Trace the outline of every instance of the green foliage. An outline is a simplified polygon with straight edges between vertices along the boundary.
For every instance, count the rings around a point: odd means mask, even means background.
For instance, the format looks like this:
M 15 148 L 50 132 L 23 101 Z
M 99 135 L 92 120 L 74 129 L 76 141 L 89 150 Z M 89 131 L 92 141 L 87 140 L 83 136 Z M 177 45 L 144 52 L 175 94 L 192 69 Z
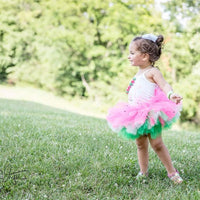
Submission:
M 174 33 L 176 33 L 176 37 L 169 48 L 170 52 L 174 57 L 170 62 L 173 67 L 172 73 L 173 81 L 178 82 L 174 84 L 176 89 L 182 94 L 183 98 L 183 111 L 181 117 L 182 121 L 192 121 L 198 124 L 200 121 L 200 116 L 199 109 L 200 103 L 199 92 L 200 84 L 199 80 L 200 76 L 200 61 L 200 48 L 198 40 L 199 40 L 199 30 L 200 32 L 199 18 L 200 2 L 195 0 L 177 1 L 174 0 L 170 1 L 165 1 L 164 5 L 169 14 L 170 18 L 170 23 L 172 23 L 174 28 Z
M 180 81 L 181 85 L 180 84 L 176 84 L 175 87 L 180 93 L 183 97 L 183 108 L 184 108 L 181 114 L 181 117 L 182 121 L 192 121 L 198 124 L 198 123 L 200 119 L 199 111 L 200 101 L 200 83 L 199 78 L 200 80 L 200 74 L 192 73 L 191 75 Z
M 199 12 L 198 14 L 199 4 L 195 1 L 170 1 L 163 4 L 170 15 L 170 20 L 166 20 L 162 19 L 162 13 L 156 9 L 154 1 L 138 0 L 133 1 L 127 0 L 107 0 L 103 1 L 83 0 L 79 1 L 63 0 L 30 0 L 26 1 L 16 0 L 1 0 L 0 9 L 0 80 L 4 82 L 7 78 L 14 82 L 25 82 L 50 91 L 63 96 L 67 95 L 93 99 L 98 103 L 105 102 L 112 104 L 120 99 L 125 98 L 122 94 L 137 69 L 129 67 L 127 57 L 129 44 L 133 37 L 145 33 L 164 34 L 166 42 L 162 57 L 158 63 L 160 69 L 169 83 L 173 85 L 178 83 L 180 85 L 184 84 L 191 78 L 193 73 L 197 73 L 200 65 L 199 43 L 198 42 L 200 26 L 198 20 Z M 194 105 L 194 110 L 190 111 L 188 106 L 183 108 L 184 114 L 183 120 L 194 119 L 198 109 L 198 103 L 195 99 L 191 99 L 186 95 L 186 102 L 192 101 L 192 105 Z M 182 17 L 183 21 L 178 19 Z

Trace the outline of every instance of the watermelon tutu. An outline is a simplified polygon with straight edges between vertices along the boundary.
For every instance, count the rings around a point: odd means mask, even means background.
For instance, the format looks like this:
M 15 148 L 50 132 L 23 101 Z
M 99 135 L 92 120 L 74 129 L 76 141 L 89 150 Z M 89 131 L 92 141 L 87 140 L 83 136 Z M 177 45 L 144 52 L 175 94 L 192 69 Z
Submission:
M 179 118 L 181 109 L 182 109 L 182 104 L 177 104 L 168 99 L 163 91 L 158 87 L 155 88 L 155 94 L 149 101 L 137 104 L 138 105 L 132 105 L 128 103 L 121 102 L 109 110 L 107 117 L 107 121 L 112 130 L 122 136 L 129 139 L 136 139 L 141 136 L 150 134 L 152 139 L 154 139 L 160 136 L 163 128 L 168 128 Z

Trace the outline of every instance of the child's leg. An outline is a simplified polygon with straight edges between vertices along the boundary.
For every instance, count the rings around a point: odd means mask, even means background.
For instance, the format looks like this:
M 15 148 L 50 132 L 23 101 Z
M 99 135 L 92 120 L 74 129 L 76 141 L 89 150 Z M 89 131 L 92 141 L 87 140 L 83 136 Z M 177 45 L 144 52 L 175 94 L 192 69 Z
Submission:
M 148 152 L 148 137 L 146 136 L 141 136 L 140 138 L 136 139 L 137 149 L 138 158 L 139 162 L 140 170 L 144 175 L 147 172 L 148 168 L 148 159 L 149 161 Z
M 172 163 L 171 158 L 167 149 L 163 142 L 162 138 L 161 136 L 155 139 L 152 139 L 149 135 L 149 140 L 151 145 L 153 149 L 156 153 L 164 165 L 168 173 L 169 174 L 174 173 L 176 172 L 175 168 L 174 168 Z

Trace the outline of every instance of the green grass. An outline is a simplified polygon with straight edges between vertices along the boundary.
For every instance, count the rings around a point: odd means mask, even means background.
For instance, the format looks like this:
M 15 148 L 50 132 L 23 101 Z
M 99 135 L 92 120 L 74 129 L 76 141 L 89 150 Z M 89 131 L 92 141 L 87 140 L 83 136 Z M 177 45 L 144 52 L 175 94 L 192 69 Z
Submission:
M 35 199 L 33 200 L 49 199 L 62 200 L 67 199 L 71 200 L 84 199 L 97 199 L 101 200 L 108 199 L 142 199 L 146 200 L 161 199 L 200 199 L 200 132 L 176 131 L 168 131 L 164 132 L 163 136 L 165 143 L 169 150 L 175 166 L 181 173 L 184 180 L 183 184 L 179 185 L 173 185 L 168 179 L 165 169 L 151 148 L 149 149 L 150 155 L 149 171 L 150 175 L 147 183 L 139 183 L 134 179 L 139 170 L 137 159 L 136 144 L 132 141 L 128 141 L 120 138 L 114 133 L 110 131 L 105 120 L 96 118 L 88 117 L 45 106 L 40 104 L 23 101 L 17 101 L 0 99 L 0 146 L 1 150 L 0 161 L 0 199 Z

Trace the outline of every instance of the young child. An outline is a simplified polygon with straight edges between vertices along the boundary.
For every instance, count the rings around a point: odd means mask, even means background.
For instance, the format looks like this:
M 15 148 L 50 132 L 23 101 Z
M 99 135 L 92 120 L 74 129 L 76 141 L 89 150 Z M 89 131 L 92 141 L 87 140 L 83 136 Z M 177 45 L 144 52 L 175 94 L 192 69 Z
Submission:
M 162 129 L 168 127 L 180 116 L 181 106 L 181 101 L 182 97 L 174 93 L 171 86 L 166 82 L 161 73 L 153 64 L 159 59 L 161 54 L 162 43 L 164 39 L 162 35 L 156 36 L 152 34 L 147 34 L 140 37 L 135 37 L 130 44 L 129 49 L 130 53 L 128 58 L 132 66 L 138 66 L 139 70 L 130 83 L 127 89 L 128 99 L 128 103 L 119 103 L 114 107 L 110 109 L 107 118 L 108 123 L 112 130 L 127 138 L 135 140 L 136 139 L 138 159 L 139 161 L 140 171 L 135 179 L 142 179 L 148 176 L 148 144 L 149 142 L 167 170 L 168 176 L 174 183 L 180 183 L 183 181 L 178 172 L 173 165 L 168 151 L 162 140 L 161 133 Z

